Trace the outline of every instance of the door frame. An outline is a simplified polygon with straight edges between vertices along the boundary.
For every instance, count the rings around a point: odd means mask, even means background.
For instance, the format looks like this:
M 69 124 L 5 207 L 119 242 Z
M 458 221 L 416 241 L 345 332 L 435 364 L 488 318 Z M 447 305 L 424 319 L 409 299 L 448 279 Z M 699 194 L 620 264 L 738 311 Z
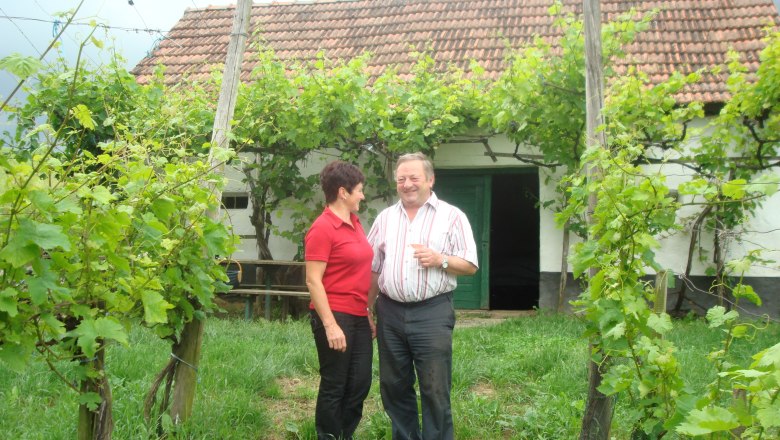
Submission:
M 538 174 L 538 167 L 512 167 L 510 168 L 493 168 L 467 169 L 449 168 L 435 169 L 434 175 L 452 177 L 462 176 L 466 177 L 483 177 L 482 212 L 482 220 L 481 242 L 477 243 L 480 268 L 478 272 L 480 279 L 480 309 L 489 311 L 490 287 L 490 234 L 492 219 L 492 180 L 493 175 L 510 174 Z
M 445 176 L 449 178 L 460 176 L 466 176 L 471 178 L 478 177 L 482 178 L 481 210 L 482 214 L 482 218 L 480 236 L 480 241 L 476 243 L 479 266 L 476 276 L 478 277 L 480 285 L 479 300 L 479 310 L 488 310 L 489 306 L 490 288 L 489 283 L 490 279 L 489 274 L 490 260 L 489 256 L 490 234 L 491 206 L 492 180 L 491 175 L 477 170 L 443 169 L 434 171 L 436 176 Z M 475 221 L 469 219 L 470 224 Z M 436 189 L 434 185 L 434 193 Z

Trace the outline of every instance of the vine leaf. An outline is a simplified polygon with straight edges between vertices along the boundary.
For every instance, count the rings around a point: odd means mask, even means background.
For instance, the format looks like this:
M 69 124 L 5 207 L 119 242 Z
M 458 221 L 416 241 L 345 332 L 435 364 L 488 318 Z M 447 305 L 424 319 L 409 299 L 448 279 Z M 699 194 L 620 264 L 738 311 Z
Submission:
M 577 278 L 595 264 L 596 258 L 597 258 L 598 244 L 596 241 L 588 241 L 583 243 L 579 251 L 574 254 L 570 257 L 570 262 L 572 265 L 573 276 Z
M 766 427 L 776 427 L 780 426 L 780 406 L 774 404 L 774 406 L 766 408 L 761 409 L 756 412 L 756 415 L 762 425 Z
M 100 345 L 99 339 L 112 339 L 124 344 L 128 344 L 127 334 L 123 326 L 115 318 L 109 317 L 101 317 L 94 320 L 90 319 L 85 319 L 73 330 L 72 334 L 78 338 L 78 344 L 85 356 L 90 358 L 95 356 L 95 354 Z
M 758 306 L 762 306 L 762 300 L 750 285 L 738 284 L 733 290 L 732 292 L 735 298 L 744 298 L 748 300 L 754 304 Z
M 18 314 L 17 303 L 17 299 L 18 291 L 12 287 L 8 287 L 0 292 L 0 312 L 4 312 L 8 314 L 12 318 Z
M 726 311 L 725 307 L 719 306 L 715 306 L 707 311 L 706 318 L 709 323 L 709 328 L 715 328 L 719 327 L 728 322 L 738 317 L 738 313 L 734 310 L 727 312 Z
M 664 335 L 673 329 L 673 325 L 671 321 L 670 317 L 667 313 L 657 314 L 653 313 L 648 317 L 647 322 L 648 327 L 649 327 L 660 335 Z
M 104 205 L 106 205 L 117 197 L 106 187 L 101 185 L 98 185 L 91 188 L 89 194 L 91 198 Z
M 34 305 L 40 305 L 48 300 L 48 293 L 50 289 L 55 290 L 59 289 L 55 273 L 51 271 L 45 271 L 39 275 L 28 279 L 27 282 L 29 289 L 30 297 Z
M 95 130 L 95 123 L 92 118 L 92 114 L 88 107 L 83 104 L 79 104 L 71 109 L 71 114 L 74 116 L 81 126 L 89 130 Z
M 42 249 L 47 250 L 53 249 L 59 247 L 66 251 L 70 250 L 70 243 L 66 234 L 63 233 L 61 227 L 57 225 L 39 223 L 25 218 L 21 218 L 17 232 L 17 236 L 30 244 L 34 244 Z
M 114 318 L 110 317 L 103 317 L 95 320 L 95 329 L 100 337 L 107 339 L 112 339 L 123 344 L 128 344 L 127 334 L 124 328 L 120 322 Z
M 706 435 L 714 432 L 731 430 L 738 427 L 739 423 L 735 415 L 726 409 L 714 406 L 699 410 L 693 410 L 686 419 L 687 421 L 683 423 L 677 428 L 677 432 L 688 435 Z
M 0 347 L 0 359 L 12 370 L 16 372 L 21 372 L 25 371 L 30 355 L 34 350 L 33 344 L 17 344 L 5 342 Z
M 176 201 L 168 197 L 162 196 L 153 202 L 151 208 L 154 213 L 157 217 L 159 219 L 166 221 L 173 216 L 177 212 L 179 208 L 176 203 Z
M 164 299 L 158 292 L 147 290 L 142 293 L 142 300 L 144 308 L 144 318 L 146 322 L 151 324 L 156 323 L 167 323 L 168 321 L 166 310 L 174 308 L 174 306 L 166 301 Z
M 43 63 L 36 58 L 29 56 L 25 56 L 18 53 L 14 53 L 0 59 L 0 69 L 5 70 L 21 79 L 24 79 L 29 77 L 41 69 Z
M 747 183 L 745 179 L 737 179 L 727 182 L 722 185 L 722 190 L 724 195 L 734 200 L 738 200 L 744 197 L 746 193 L 746 185 Z
M 771 347 L 756 354 L 752 357 L 756 360 L 751 367 L 755 368 L 758 367 L 773 367 L 780 370 L 780 342 Z
M 39 257 L 41 253 L 41 249 L 48 250 L 59 247 L 67 251 L 70 250 L 70 243 L 67 236 L 62 232 L 62 228 L 58 225 L 42 224 L 26 218 L 20 218 L 18 227 L 6 246 L 0 252 L 0 259 L 10 264 L 16 268 L 20 267 Z
M 100 404 L 102 400 L 101 396 L 97 393 L 93 392 L 85 392 L 78 395 L 78 403 L 81 405 L 85 405 L 92 411 L 96 410 Z

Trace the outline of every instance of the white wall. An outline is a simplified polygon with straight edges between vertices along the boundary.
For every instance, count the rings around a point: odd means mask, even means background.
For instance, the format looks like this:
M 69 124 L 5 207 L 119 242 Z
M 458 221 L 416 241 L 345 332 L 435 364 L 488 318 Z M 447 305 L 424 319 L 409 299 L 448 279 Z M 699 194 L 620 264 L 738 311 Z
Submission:
M 245 209 L 237 209 L 223 210 L 223 215 L 228 223 L 232 224 L 234 233 L 240 235 L 255 235 L 255 230 L 250 221 L 251 209 L 251 200 L 250 205 Z M 297 252 L 297 245 L 286 239 L 272 234 L 268 244 L 275 260 L 291 260 Z M 243 182 L 244 177 L 239 164 L 226 166 L 225 175 L 228 181 L 224 190 L 225 193 L 248 193 L 248 187 Z M 315 174 L 328 162 L 334 159 L 333 152 L 325 151 L 319 154 L 312 154 L 310 160 L 300 166 L 304 176 Z M 256 259 L 258 255 L 255 239 L 242 239 L 240 245 L 233 255 L 234 259 Z M 291 222 L 283 209 L 279 214 L 274 214 L 273 223 L 284 230 L 290 230 Z M 252 161 L 252 154 L 242 154 L 240 160 L 247 161 Z M 364 215 L 361 219 L 364 225 L 371 226 L 367 219 Z
M 741 258 L 750 250 L 763 249 L 762 257 L 776 262 L 769 265 L 755 265 L 748 275 L 759 277 L 776 277 L 780 276 L 780 214 L 780 192 L 765 200 L 757 210 L 752 218 L 743 226 L 744 233 L 727 239 L 727 248 L 726 261 Z M 693 223 L 703 208 L 701 197 L 681 196 L 677 198 L 683 205 L 678 213 L 678 224 L 684 227 L 682 231 L 660 238 L 662 248 L 657 254 L 657 260 L 661 266 L 672 269 L 677 273 L 684 273 L 687 260 Z M 669 163 L 662 165 L 645 166 L 648 172 L 661 172 L 665 175 L 670 189 L 677 189 L 679 185 L 691 179 L 695 172 L 680 164 Z M 701 246 L 695 251 L 692 275 L 704 275 L 709 262 L 713 261 L 713 237 L 711 233 L 704 233 L 699 242 Z M 707 134 L 708 118 L 700 118 L 689 123 L 688 148 L 693 147 L 701 135 Z M 663 153 L 657 152 L 655 156 L 661 158 Z
M 780 192 L 766 201 L 746 227 L 750 232 L 741 236 L 742 242 L 732 241 L 728 258 L 737 258 L 750 249 L 761 247 L 768 249 L 764 257 L 780 262 Z M 437 149 L 434 164 L 436 169 L 522 168 L 531 166 L 511 157 L 498 157 L 496 163 L 491 159 L 482 143 L 473 141 L 447 144 Z M 542 244 L 539 251 L 541 272 L 560 272 L 562 232 L 555 224 L 554 213 L 548 209 L 540 209 L 540 239 Z M 687 229 L 665 237 L 659 237 L 663 247 L 657 253 L 658 263 L 678 273 L 684 273 L 690 238 L 690 220 Z M 666 173 L 670 187 L 675 188 L 692 174 L 690 170 L 678 164 L 661 165 L 647 168 Z M 543 169 L 539 172 L 541 200 L 550 200 L 556 197 L 555 186 L 560 177 L 561 170 L 556 173 Z M 243 210 L 231 210 L 227 212 L 237 234 L 254 235 L 254 230 L 249 221 L 251 209 Z M 270 244 L 275 259 L 291 259 L 296 252 L 295 244 L 274 236 Z M 514 152 L 514 144 L 504 136 L 496 136 L 489 139 L 490 148 L 496 154 L 510 154 Z M 306 175 L 315 173 L 327 162 L 334 158 L 325 152 L 314 157 L 304 168 Z M 257 254 L 253 240 L 245 240 L 234 258 L 256 258 Z M 227 191 L 242 191 L 241 173 L 234 169 L 226 172 L 229 182 Z M 780 276 L 777 263 L 764 267 L 755 267 L 749 275 L 775 277 Z M 691 206 L 681 209 L 680 224 L 702 208 Z M 706 266 L 697 260 L 692 275 L 704 275 Z M 361 220 L 368 230 L 373 219 L 367 218 L 367 214 L 361 214 Z M 277 223 L 283 228 L 289 228 L 289 223 L 276 218 Z M 379 211 L 385 205 L 380 201 L 371 205 Z M 694 126 L 702 127 L 706 121 L 697 121 Z M 712 242 L 711 238 L 705 238 L 705 246 Z M 525 150 L 520 153 L 531 154 L 535 152 Z M 711 250 L 706 259 L 711 260 Z M 475 139 L 464 136 L 463 140 Z

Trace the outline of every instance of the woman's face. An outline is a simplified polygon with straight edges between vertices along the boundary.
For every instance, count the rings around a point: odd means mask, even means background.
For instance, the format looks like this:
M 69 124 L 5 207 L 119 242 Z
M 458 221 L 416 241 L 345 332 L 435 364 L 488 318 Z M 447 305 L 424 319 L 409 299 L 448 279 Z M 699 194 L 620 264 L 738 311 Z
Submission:
M 360 202 L 365 199 L 363 191 L 363 183 L 359 183 L 352 189 L 351 193 L 345 190 L 345 196 L 346 194 L 345 202 L 351 213 L 358 213 L 360 206 Z

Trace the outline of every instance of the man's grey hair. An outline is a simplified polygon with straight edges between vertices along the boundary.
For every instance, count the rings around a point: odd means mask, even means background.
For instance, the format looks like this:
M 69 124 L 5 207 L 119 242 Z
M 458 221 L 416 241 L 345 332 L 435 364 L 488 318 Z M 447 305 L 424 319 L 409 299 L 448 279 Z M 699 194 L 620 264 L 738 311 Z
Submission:
M 401 155 L 397 160 L 396 165 L 396 171 L 401 164 L 406 162 L 413 161 L 421 161 L 423 165 L 424 171 L 427 178 L 430 179 L 434 176 L 434 172 L 433 165 L 430 159 L 424 153 L 420 152 L 414 152 Z

